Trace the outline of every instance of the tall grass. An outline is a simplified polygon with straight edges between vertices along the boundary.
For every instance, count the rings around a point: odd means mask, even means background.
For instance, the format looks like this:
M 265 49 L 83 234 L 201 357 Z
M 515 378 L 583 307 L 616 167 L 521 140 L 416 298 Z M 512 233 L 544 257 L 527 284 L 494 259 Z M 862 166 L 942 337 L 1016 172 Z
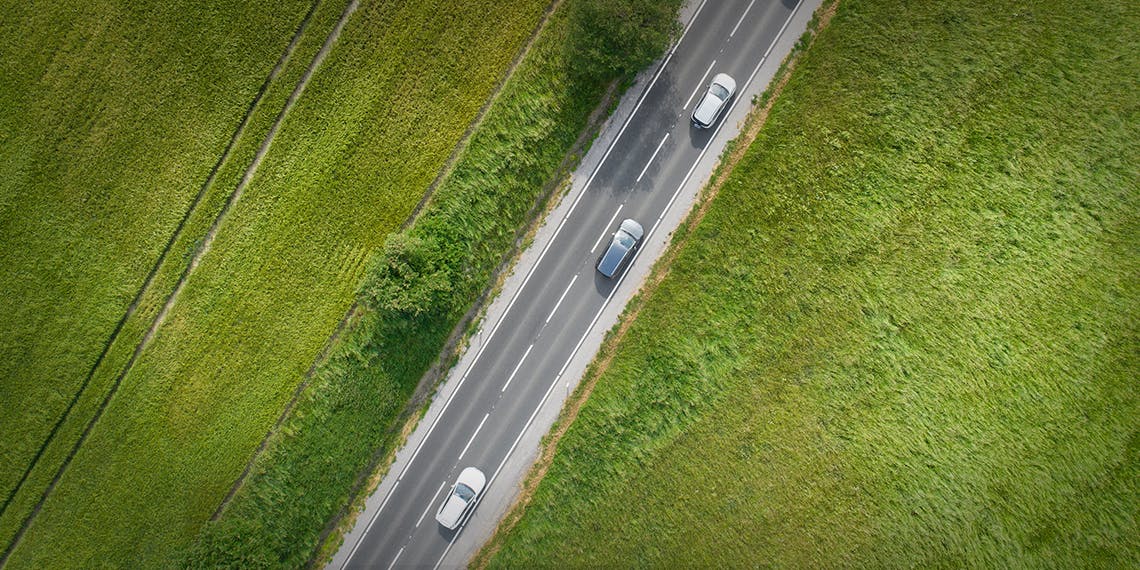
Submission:
M 191 567 L 302 566 L 318 552 L 323 532 L 334 530 L 341 512 L 350 506 L 358 481 L 367 475 L 374 462 L 398 445 L 401 414 L 428 367 L 436 360 L 449 334 L 486 288 L 533 210 L 616 76 L 608 70 L 583 67 L 574 43 L 576 0 L 563 1 L 486 114 L 449 176 L 443 181 L 415 224 L 405 232 L 391 237 L 371 265 L 360 291 L 362 310 L 335 345 L 287 421 L 257 461 L 249 477 L 217 521 L 208 525 L 184 561 Z M 658 24 L 670 27 L 675 20 L 679 2 L 674 2 Z M 325 550 L 334 548 L 340 537 L 334 533 Z
M 218 505 L 348 307 L 369 254 L 406 219 L 531 30 L 547 2 L 363 3 L 283 124 L 258 173 L 224 221 L 210 251 L 201 260 L 156 336 L 141 356 L 9 560 L 11 567 L 154 566 L 169 563 L 193 538 Z M 139 336 L 197 244 L 183 239 L 172 259 L 184 264 L 165 266 L 139 317 L 124 328 Z M 218 184 L 227 188 L 206 206 L 216 213 L 261 139 L 253 136 L 235 154 L 237 165 L 219 174 Z M 298 78 L 329 29 L 318 26 L 305 40 L 305 54 L 283 76 Z M 134 347 L 127 341 L 114 347 L 98 377 L 114 377 Z M 266 128 L 293 86 L 283 83 L 273 96 L 279 106 L 254 119 Z M 344 5 L 327 3 L 314 18 L 324 24 L 333 23 Z M 202 236 L 213 216 L 197 216 L 191 220 Z
M 846 1 L 794 72 L 762 131 L 696 227 L 687 236 L 662 283 L 649 294 L 558 450 L 517 526 L 500 541 L 490 566 L 511 567 L 1135 567 L 1140 564 L 1140 406 L 1136 390 L 1140 340 L 1140 104 L 1140 13 L 1131 2 L 899 2 Z

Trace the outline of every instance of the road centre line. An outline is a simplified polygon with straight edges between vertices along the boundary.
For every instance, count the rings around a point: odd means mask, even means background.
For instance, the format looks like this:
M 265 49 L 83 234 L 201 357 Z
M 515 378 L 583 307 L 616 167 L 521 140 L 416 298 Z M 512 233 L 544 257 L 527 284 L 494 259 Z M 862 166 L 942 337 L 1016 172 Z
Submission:
M 570 363 L 573 359 L 625 278 L 629 273 L 623 273 L 584 333 L 537 406 L 487 483 L 488 489 L 495 480 L 530 426 L 545 403 Z M 743 86 L 748 87 L 775 44 L 780 38 L 788 25 L 802 4 L 802 0 L 799 0 L 765 54 Z M 693 164 L 686 175 L 685 179 L 674 194 L 663 212 L 667 212 L 674 202 L 680 191 L 691 177 L 696 167 L 707 150 L 707 145 Z M 665 213 L 663 213 L 646 236 L 646 241 L 658 226 Z M 450 543 L 447 549 L 436 564 L 437 569 L 451 547 Z M 724 123 L 722 120 L 710 140 L 711 141 Z M 476 506 L 487 494 L 485 490 L 477 500 Z M 643 249 L 639 249 L 634 255 L 631 266 Z M 732 111 L 731 107 L 725 117 Z
M 547 400 L 562 376 L 613 297 L 628 273 L 623 273 L 570 355 L 556 376 L 546 392 L 487 483 L 487 489 L 494 482 Z M 706 145 L 690 168 L 685 177 L 646 236 L 646 241 L 654 233 L 667 213 L 703 158 L 709 147 Z M 802 4 L 802 0 L 798 1 L 763 56 L 756 66 L 743 86 L 742 91 L 751 83 Z M 438 569 L 455 542 L 456 535 L 452 539 L 435 565 L 434 570 Z M 709 140 L 714 140 L 725 121 L 721 121 Z M 740 98 L 736 98 L 725 114 L 726 119 Z M 487 494 L 486 489 L 477 500 L 476 507 Z M 642 250 L 638 249 L 630 263 L 631 266 Z
M 570 363 L 574 358 L 593 328 L 629 272 L 622 274 L 618 281 L 610 292 L 580 339 L 549 387 L 515 440 L 487 483 L 488 488 L 498 475 L 545 403 Z M 477 500 L 476 506 L 486 494 L 484 491 Z M 634 253 L 635 260 L 641 250 Z
M 729 38 L 732 38 L 738 29 L 750 10 L 754 4 L 756 0 L 751 0 L 746 9 L 730 33 Z
M 544 324 L 548 324 L 555 313 L 561 304 L 576 280 L 579 275 L 575 275 L 567 287 L 546 319 Z
M 747 80 L 742 86 L 741 93 L 751 84 L 759 70 L 776 44 L 782 36 L 788 25 L 802 4 L 802 0 L 797 0 L 797 3 Z M 693 164 L 650 230 L 646 235 L 645 239 L 652 235 L 692 175 L 696 167 L 700 162 L 710 146 L 706 145 L 698 156 L 697 160 Z M 736 97 L 724 115 L 725 119 L 720 122 L 709 139 L 710 145 L 739 101 L 739 97 Z
M 500 393 L 505 392 L 507 387 L 513 379 L 521 367 L 521 366 L 533 348 L 534 344 L 532 343 L 525 352 L 523 356 L 518 363 L 512 372 L 507 381 L 503 386 Z
M 465 454 L 483 426 L 489 416 L 489 411 L 481 421 L 477 428 L 459 455 L 457 459 L 457 464 Z
M 546 244 L 519 287 L 514 294 L 488 338 L 493 335 L 508 313 L 540 263 L 583 197 L 596 176 L 637 112 L 680 45 L 708 0 L 702 0 L 696 11 L 676 43 L 670 51 L 632 111 L 583 186 L 582 190 L 560 222 L 550 239 Z
M 709 65 L 706 71 L 698 82 L 694 90 L 682 108 L 683 111 L 687 109 L 695 96 L 701 89 L 705 85 L 705 81 L 716 62 L 715 58 Z
M 395 566 L 396 562 L 402 554 L 404 550 L 404 547 L 401 547 L 397 554 L 393 559 L 389 566 L 388 565 L 388 570 L 390 570 Z
M 669 136 L 669 133 L 666 133 L 665 135 L 638 176 L 634 182 L 640 182 L 648 168 L 656 157 Z
M 483 344 L 437 415 L 400 473 L 396 481 L 360 536 L 342 565 L 342 570 L 347 566 L 394 492 L 399 482 L 412 464 L 451 403 L 492 338 L 505 319 L 513 305 L 578 204 L 585 195 L 589 186 L 652 89 L 692 27 L 708 0 L 702 0 L 685 27 L 677 42 L 671 49 L 632 111 L 591 174 L 579 195 L 563 218 L 508 304 L 488 336 L 488 341 Z
M 446 479 L 441 484 L 439 488 L 433 496 L 429 502 L 427 507 L 418 519 L 414 528 L 418 528 L 418 527 L 422 522 L 426 515 L 431 509 L 434 505 L 440 493 L 446 485 Z
M 622 282 L 628 273 L 623 273 L 611 291 L 582 336 L 541 400 L 530 416 L 500 463 L 487 483 L 484 490 L 476 500 L 475 509 L 487 494 L 487 490 L 497 477 L 529 428 L 558 383 L 562 375 L 581 347 Z M 435 565 L 433 570 L 437 570 L 451 548 L 458 533 L 456 533 Z M 635 259 L 640 250 L 633 255 Z
M 526 423 L 487 483 L 488 489 L 501 471 L 552 392 L 570 363 L 573 359 L 628 273 L 623 273 L 590 324 L 567 360 L 564 364 Z M 675 201 L 681 190 L 685 186 L 708 149 L 707 144 L 692 166 L 651 229 L 646 235 L 646 241 L 651 236 Z M 759 62 L 743 86 L 742 91 L 753 81 L 760 68 L 782 35 L 802 4 L 802 0 L 798 0 L 794 8 Z M 438 569 L 454 543 L 456 536 L 452 538 L 433 569 Z M 709 140 L 714 140 L 725 121 L 721 121 Z M 726 119 L 740 99 L 737 98 L 725 114 Z M 477 498 L 476 507 L 487 494 L 486 490 Z M 631 266 L 642 250 L 638 249 L 630 263 Z
M 609 234 L 609 229 L 612 225 L 617 216 L 620 212 L 624 205 L 620 203 L 617 209 L 609 221 L 605 226 L 602 234 L 598 238 L 591 249 L 589 253 L 593 254 L 597 247 L 605 236 Z

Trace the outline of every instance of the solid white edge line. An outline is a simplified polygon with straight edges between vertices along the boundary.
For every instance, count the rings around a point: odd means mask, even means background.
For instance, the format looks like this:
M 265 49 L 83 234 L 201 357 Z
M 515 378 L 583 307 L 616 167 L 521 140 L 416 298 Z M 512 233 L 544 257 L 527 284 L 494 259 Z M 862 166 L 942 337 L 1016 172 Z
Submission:
M 446 485 L 447 480 L 444 480 L 441 484 L 439 488 L 433 496 L 429 502 L 427 507 L 418 519 L 414 528 L 418 528 L 427 514 L 432 508 L 434 506 L 439 494 L 443 489 Z
M 683 111 L 686 110 L 691 103 L 695 96 L 705 84 L 706 79 L 716 63 L 715 58 L 707 68 L 688 99 L 682 108 Z
M 585 195 L 586 191 L 635 115 L 700 14 L 708 0 L 702 0 L 678 39 L 677 43 L 672 46 L 664 61 L 643 93 L 632 111 L 591 174 L 579 195 L 563 218 L 515 293 L 480 349 L 439 413 L 397 478 L 397 484 L 413 462 L 464 382 L 477 361 L 504 320 L 515 302 L 577 205 Z M 346 567 L 397 486 L 393 485 L 381 505 L 341 567 L 342 570 Z
M 628 273 L 626 272 L 622 274 L 580 339 L 539 403 L 528 419 L 502 460 L 487 483 L 485 489 L 476 500 L 475 509 L 487 494 L 487 490 L 497 477 L 544 405 L 558 383 L 562 375 L 581 347 Z M 448 545 L 434 567 L 434 570 L 438 570 L 458 535 L 458 531 Z M 640 248 L 634 255 L 634 261 L 641 250 Z
M 754 4 L 756 0 L 751 0 L 746 9 L 730 33 L 729 38 L 732 38 L 738 29 L 750 10 Z
M 386 496 L 380 507 L 372 517 L 361 536 L 362 539 L 367 534 L 377 519 L 379 514 L 392 496 L 392 492 L 400 484 L 398 479 Z M 359 547 L 362 544 L 363 540 L 358 540 L 350 552 L 349 555 L 341 566 L 341 570 L 345 569 Z
M 503 386 L 500 393 L 505 392 L 505 391 L 521 367 L 523 363 L 533 348 L 533 342 L 528 348 L 512 372 L 507 381 Z
M 650 165 L 651 165 L 669 136 L 669 133 L 666 133 L 642 170 L 639 174 L 634 183 L 640 182 Z
M 558 309 L 579 275 L 575 275 L 572 279 L 552 310 L 546 319 L 544 324 L 549 324 L 551 319 Z
M 391 570 L 395 565 L 397 561 L 402 554 L 404 550 L 404 547 L 401 547 L 397 554 L 393 559 L 389 566 L 388 565 L 388 570 Z
M 609 229 L 617 217 L 624 205 L 620 203 L 617 209 L 609 221 L 605 226 L 603 232 L 599 236 L 590 251 L 590 254 L 593 254 L 597 247 L 605 236 L 609 234 Z
M 456 462 L 458 463 L 460 461 L 475 439 L 489 416 L 489 412 L 485 414 L 485 415 L 467 443 L 457 458 Z
M 688 182 L 693 173 L 722 127 L 740 99 L 738 96 L 732 103 L 724 115 L 725 119 L 720 122 L 709 139 L 709 144 L 702 150 L 697 159 L 690 168 L 683 180 L 650 230 L 646 235 L 646 240 L 656 229 L 679 195 L 681 191 Z M 742 86 L 741 93 L 743 93 L 751 83 L 776 44 L 782 36 L 788 25 L 802 4 L 802 0 L 799 0 L 760 60 L 747 80 Z
M 452 537 L 444 551 L 435 565 L 434 564 L 433 570 L 438 570 L 444 559 L 452 547 L 455 541 L 458 537 L 461 530 L 466 523 L 458 529 Z

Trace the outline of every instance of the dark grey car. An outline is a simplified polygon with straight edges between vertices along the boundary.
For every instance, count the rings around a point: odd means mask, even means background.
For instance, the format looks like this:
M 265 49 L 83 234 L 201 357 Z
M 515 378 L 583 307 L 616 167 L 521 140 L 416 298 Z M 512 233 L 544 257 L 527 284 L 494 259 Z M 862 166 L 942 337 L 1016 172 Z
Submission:
M 614 234 L 608 247 L 597 263 L 597 269 L 605 278 L 611 278 L 622 270 L 632 257 L 644 234 L 642 226 L 633 219 L 622 220 L 620 227 Z

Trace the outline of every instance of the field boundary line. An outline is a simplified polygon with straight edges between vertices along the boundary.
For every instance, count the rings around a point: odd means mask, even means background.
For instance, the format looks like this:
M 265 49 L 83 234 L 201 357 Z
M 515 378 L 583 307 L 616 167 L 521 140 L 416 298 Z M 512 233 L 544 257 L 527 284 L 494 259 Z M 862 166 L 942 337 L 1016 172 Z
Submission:
M 545 437 L 537 458 L 521 484 L 519 493 L 485 544 L 468 563 L 469 568 L 486 569 L 491 559 L 501 547 L 504 536 L 512 530 L 522 518 L 534 494 L 552 463 L 559 443 L 582 409 L 600 378 L 608 368 L 616 353 L 616 349 L 642 309 L 654 295 L 662 281 L 669 275 L 672 263 L 688 243 L 689 238 L 702 220 L 727 179 L 766 123 L 769 113 L 792 74 L 800 57 L 828 25 L 841 0 L 831 0 L 817 10 L 818 22 L 806 46 L 792 51 L 782 64 L 766 102 L 751 111 L 740 134 L 733 142 L 733 146 L 721 158 L 716 172 L 699 197 L 697 207 L 690 212 L 682 223 L 686 230 L 683 236 L 670 244 L 666 251 L 654 264 L 651 273 L 621 316 L 615 329 L 607 336 L 583 379 L 566 402 L 549 434 Z
M 350 16 L 359 5 L 359 0 L 351 0 L 313 60 L 308 66 L 273 123 L 235 189 L 230 195 L 180 276 L 173 290 L 167 297 L 162 308 L 140 341 L 123 369 L 117 376 L 96 411 L 29 515 L 24 520 L 0 559 L 0 568 L 4 565 L 60 480 L 73 459 L 96 425 L 126 376 L 163 322 L 191 274 L 208 251 L 222 223 L 249 183 L 270 147 L 284 119 L 302 93 L 310 78 L 328 53 Z M 146 282 L 115 330 L 117 335 L 147 290 L 167 254 L 190 216 L 205 194 L 221 165 L 229 155 L 268 88 L 289 60 L 305 31 L 321 0 L 314 0 L 282 56 L 261 88 L 223 154 L 215 166 L 192 206 L 186 213 L 159 260 L 153 268 Z M 99 360 L 84 384 L 85 388 L 113 342 L 113 338 L 107 343 Z M 81 391 L 74 399 L 69 411 L 82 395 Z
M 428 202 L 441 182 L 450 175 L 460 156 L 467 147 L 471 137 L 481 124 L 493 103 L 498 99 L 503 87 L 513 75 L 556 9 L 563 0 L 553 0 L 549 4 L 528 38 L 507 67 L 506 71 L 494 87 L 484 103 L 455 146 L 434 180 L 430 183 L 423 196 L 403 223 L 398 231 L 404 231 L 412 225 Z M 360 316 L 360 305 L 358 300 L 354 300 L 325 343 L 276 421 L 267 432 L 223 500 L 215 510 L 210 519 L 216 521 L 248 478 L 257 460 L 267 448 L 270 440 L 280 429 L 311 382 L 319 366 L 326 361 L 336 343 L 352 321 Z M 447 347 L 453 344 L 454 334 L 449 336 Z

